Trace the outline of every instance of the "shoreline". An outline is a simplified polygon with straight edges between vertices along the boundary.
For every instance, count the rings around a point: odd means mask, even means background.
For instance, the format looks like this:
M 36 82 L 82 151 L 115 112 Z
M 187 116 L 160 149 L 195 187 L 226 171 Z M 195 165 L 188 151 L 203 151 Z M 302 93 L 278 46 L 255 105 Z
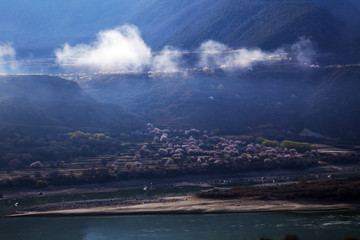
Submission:
M 183 196 L 179 197 L 172 197 L 162 198 L 155 202 L 131 205 L 127 206 L 113 206 L 86 208 L 69 209 L 45 211 L 20 212 L 16 214 L 2 216 L 2 218 L 25 217 L 76 217 L 117 216 L 148 215 L 171 215 L 204 214 L 219 214 L 242 213 L 255 213 L 278 212 L 316 212 L 335 211 L 360 210 L 360 204 L 332 202 L 333 203 L 324 203 L 312 201 L 294 201 L 272 200 L 233 199 L 229 199 L 225 200 L 221 199 L 205 199 L 192 196 Z
M 30 197 L 38 197 L 40 192 L 45 196 L 50 196 L 66 194 L 81 194 L 100 193 L 113 192 L 141 187 L 152 182 L 154 187 L 169 185 L 170 184 L 176 186 L 196 186 L 211 187 L 213 186 L 212 181 L 220 180 L 234 181 L 255 180 L 264 177 L 270 178 L 291 177 L 296 177 L 303 176 L 304 172 L 293 170 L 274 170 L 268 171 L 265 170 L 261 171 L 254 171 L 250 173 L 229 173 L 210 175 L 212 174 L 196 175 L 189 175 L 172 178 L 134 179 L 122 181 L 109 182 L 101 184 L 99 183 L 65 186 L 50 186 L 40 189 L 29 188 L 7 189 L 1 189 L 0 193 L 3 195 L 3 199 L 8 199 Z M 320 172 L 316 166 L 315 168 L 306 169 L 306 175 L 321 175 L 340 174 L 340 172 L 332 171 Z M 351 165 L 354 169 L 345 171 L 342 168 L 341 173 L 346 174 L 355 173 L 353 174 L 358 174 L 360 170 L 360 164 Z M 342 165 L 337 165 L 337 167 L 345 167 Z M 221 182 L 216 182 L 220 185 L 221 185 Z M 167 184 L 163 184 L 164 180 Z M 346 167 L 350 167 L 347 164 Z

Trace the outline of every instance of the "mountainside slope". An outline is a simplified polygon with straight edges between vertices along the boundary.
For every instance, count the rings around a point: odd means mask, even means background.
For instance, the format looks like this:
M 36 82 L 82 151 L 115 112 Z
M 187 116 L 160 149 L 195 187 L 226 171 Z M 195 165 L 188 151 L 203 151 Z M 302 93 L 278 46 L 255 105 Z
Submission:
M 242 1 L 243 2 L 228 0 L 214 3 L 204 2 L 195 6 L 187 11 L 180 5 L 176 7 L 166 8 L 171 18 L 167 19 L 156 11 L 145 14 L 149 9 L 145 8 L 142 15 L 148 16 L 134 22 L 142 29 L 145 38 L 147 39 L 151 28 L 151 36 L 148 41 L 155 46 L 162 46 L 166 44 L 174 45 L 184 48 L 196 48 L 205 40 L 211 39 L 225 43 L 233 47 L 258 47 L 266 49 L 273 49 L 279 47 L 284 44 L 291 44 L 297 41 L 301 37 L 310 37 L 315 41 L 320 50 L 329 51 L 348 51 L 357 45 L 352 38 L 352 32 L 345 28 L 345 24 L 333 16 L 325 10 L 310 4 L 298 1 Z M 176 33 L 171 27 L 176 26 Z M 158 26 L 158 22 L 163 23 Z
M 358 34 L 360 34 L 360 1 L 356 0 L 339 1 L 337 0 L 306 0 L 309 2 L 315 5 L 323 8 L 327 10 L 335 16 L 342 20 L 343 22 L 347 24 L 347 26 L 353 30 Z
M 140 126 L 139 122 L 131 115 L 127 113 L 119 107 L 109 104 L 100 103 L 88 96 L 84 95 L 78 85 L 74 82 L 68 81 L 57 77 L 41 76 L 2 76 L 0 79 L 0 128 L 4 131 L 10 131 L 10 130 L 36 133 L 38 131 L 61 132 L 73 130 L 106 131 L 127 131 L 135 129 Z
M 185 78 L 149 79 L 145 76 L 133 80 L 121 75 L 103 76 L 96 77 L 85 86 L 87 91 L 95 97 L 104 101 L 120 104 L 128 111 L 138 115 L 145 121 L 151 122 L 157 126 L 179 128 L 220 129 L 223 133 L 232 134 L 238 133 L 243 134 L 269 124 L 279 131 L 299 133 L 305 128 L 309 129 L 327 136 L 349 140 L 358 141 L 360 134 L 359 122 L 360 116 L 358 109 L 360 99 L 357 93 L 360 82 L 358 81 L 360 74 L 358 67 L 338 69 L 301 69 L 269 66 L 254 68 L 254 71 L 242 72 L 233 75 L 229 75 L 218 72 L 214 75 L 204 74 L 196 74 Z
M 308 37 L 314 40 L 320 50 L 347 56 L 358 57 L 360 48 L 357 33 L 353 31 L 354 27 L 348 27 L 352 20 L 344 21 L 344 13 L 336 14 L 330 11 L 328 5 L 318 4 L 319 0 L 311 0 L 315 5 L 299 0 L 242 0 L 225 0 L 221 1 L 209 0 L 175 0 L 169 1 L 153 0 L 147 1 L 143 0 L 109 1 L 92 0 L 88 1 L 50 1 L 40 0 L 35 3 L 25 0 L 1 3 L 0 18 L 0 27 L 1 31 L 0 42 L 13 42 L 18 51 L 18 55 L 22 57 L 46 57 L 53 56 L 53 50 L 67 42 L 71 44 L 91 42 L 99 31 L 128 23 L 138 26 L 146 43 L 150 45 L 153 49 L 158 50 L 167 45 L 172 45 L 178 48 L 187 49 L 197 48 L 204 41 L 211 39 L 225 43 L 232 47 L 260 47 L 266 49 L 278 48 L 284 44 L 292 44 L 301 37 Z M 358 9 L 354 7 L 351 16 L 356 16 Z
M 307 111 L 302 114 L 301 118 L 305 125 L 312 129 L 318 129 L 319 132 L 330 133 L 334 136 L 346 136 L 351 139 L 358 140 L 360 136 L 360 129 L 359 125 L 360 117 L 360 110 L 359 106 L 360 102 L 360 96 L 358 90 L 360 87 L 360 68 L 351 68 L 347 69 L 338 69 L 327 74 L 322 77 L 322 84 L 307 100 Z

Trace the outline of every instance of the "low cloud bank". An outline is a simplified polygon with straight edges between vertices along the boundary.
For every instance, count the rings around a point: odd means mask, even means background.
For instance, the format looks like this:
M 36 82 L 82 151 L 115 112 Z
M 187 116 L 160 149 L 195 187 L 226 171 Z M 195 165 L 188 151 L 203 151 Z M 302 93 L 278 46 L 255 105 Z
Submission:
M 313 64 L 313 63 L 315 56 L 316 51 L 315 50 L 314 43 L 309 39 L 302 37 L 300 40 L 292 45 L 291 46 L 291 51 L 294 55 L 297 61 L 300 63 L 307 65 Z
M 141 71 L 144 67 L 150 65 L 152 56 L 151 50 L 145 43 L 141 37 L 137 28 L 130 25 L 125 25 L 111 30 L 107 30 L 99 33 L 95 42 L 87 45 L 85 44 L 80 44 L 72 46 L 66 43 L 62 49 L 56 49 L 55 54 L 57 59 L 57 63 L 63 66 L 71 68 L 83 68 L 91 70 L 104 71 Z
M 153 60 L 151 66 L 151 70 L 155 72 L 165 72 L 172 73 L 177 72 L 182 69 L 183 53 L 180 51 L 172 47 L 168 46 L 166 46 L 161 52 L 153 57 Z
M 194 52 L 182 51 L 169 46 L 165 47 L 160 53 L 153 53 L 150 47 L 146 45 L 137 27 L 130 25 L 125 25 L 116 28 L 99 32 L 97 38 L 93 43 L 87 44 L 80 44 L 73 46 L 66 44 L 60 49 L 55 50 L 55 54 L 59 65 L 66 68 L 94 71 L 119 72 L 120 71 L 129 72 L 148 71 L 166 73 L 171 73 L 178 72 L 184 69 L 184 53 L 190 53 L 195 54 L 198 60 L 195 66 L 200 67 L 222 68 L 226 71 L 231 71 L 244 69 L 248 69 L 259 63 L 271 63 L 275 61 L 286 60 L 293 60 L 303 64 L 311 64 L 315 51 L 311 40 L 303 38 L 293 45 L 282 48 L 269 52 L 264 51 L 258 48 L 249 49 L 245 48 L 237 49 L 232 49 L 222 43 L 211 40 L 202 43 L 198 49 Z
M 291 45 L 280 48 L 274 51 L 264 51 L 258 48 L 249 49 L 245 48 L 236 49 L 234 50 L 223 44 L 212 40 L 202 43 L 198 50 L 199 54 L 199 58 L 198 67 L 204 67 L 221 68 L 229 71 L 243 69 L 248 69 L 259 63 L 271 63 L 283 60 L 291 61 L 295 60 L 299 65 L 312 65 L 315 54 L 314 45 L 310 39 L 300 38 L 299 41 Z
M 199 49 L 199 63 L 198 63 L 200 67 L 208 67 L 230 69 L 234 69 L 232 70 L 248 68 L 257 63 L 257 62 L 266 61 L 270 54 L 264 52 L 259 49 L 246 49 L 244 48 L 240 49 L 232 50 L 227 46 L 221 43 L 214 41 L 210 40 L 202 44 Z
M 10 43 L 6 43 L 8 44 L 4 44 L 0 45 L 0 72 L 2 73 L 6 73 L 9 71 L 16 69 L 17 65 L 16 58 L 15 59 L 16 53 L 16 51 L 15 50 Z

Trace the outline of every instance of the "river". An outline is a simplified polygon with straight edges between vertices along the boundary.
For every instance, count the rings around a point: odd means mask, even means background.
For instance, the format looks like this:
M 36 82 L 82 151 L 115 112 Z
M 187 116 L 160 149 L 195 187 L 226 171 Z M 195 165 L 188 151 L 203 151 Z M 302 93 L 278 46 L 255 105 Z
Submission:
M 285 234 L 296 234 L 303 240 L 341 240 L 347 236 L 352 236 L 360 239 L 360 212 L 329 212 L 325 213 L 250 213 L 215 215 L 173 215 L 139 216 L 96 217 L 40 218 L 0 218 L 0 240 L 7 240 L 92 240 L 118 240 L 147 239 L 198 240 L 204 239 L 215 240 L 255 240 L 266 237 L 276 240 L 283 239 Z

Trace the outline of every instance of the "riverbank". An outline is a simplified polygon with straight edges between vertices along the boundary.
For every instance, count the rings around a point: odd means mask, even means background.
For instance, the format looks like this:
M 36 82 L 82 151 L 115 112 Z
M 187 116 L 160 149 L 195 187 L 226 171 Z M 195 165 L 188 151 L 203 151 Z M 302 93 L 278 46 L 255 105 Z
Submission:
M 237 213 L 264 212 L 308 211 L 319 211 L 342 210 L 360 210 L 360 204 L 348 203 L 339 203 L 335 202 L 329 203 L 310 201 L 293 201 L 271 200 L 234 199 L 223 200 L 203 199 L 192 196 L 183 196 L 179 197 L 174 197 L 162 198 L 155 201 L 137 203 L 133 205 L 100 207 L 89 208 L 69 209 L 49 211 L 41 211 L 19 212 L 5 217 L 57 217 L 82 216 L 139 215 L 153 215 L 176 214 L 204 214 Z
M 150 183 L 155 187 L 168 185 L 173 186 L 186 186 L 213 187 L 227 185 L 236 185 L 249 183 L 258 184 L 265 183 L 297 181 L 305 176 L 310 180 L 317 180 L 326 179 L 331 175 L 335 178 L 341 178 L 353 176 L 360 176 L 360 164 L 335 165 L 315 167 L 300 171 L 292 170 L 276 170 L 243 172 L 239 173 L 219 174 L 190 175 L 177 177 L 165 178 L 141 179 L 136 179 L 111 182 L 100 184 L 89 184 L 66 186 L 50 186 L 41 189 L 27 188 L 19 188 L 1 189 L 0 194 L 4 197 L 1 199 L 9 199 L 40 196 L 39 194 L 46 196 L 97 193 L 114 192 L 120 190 L 141 187 Z

